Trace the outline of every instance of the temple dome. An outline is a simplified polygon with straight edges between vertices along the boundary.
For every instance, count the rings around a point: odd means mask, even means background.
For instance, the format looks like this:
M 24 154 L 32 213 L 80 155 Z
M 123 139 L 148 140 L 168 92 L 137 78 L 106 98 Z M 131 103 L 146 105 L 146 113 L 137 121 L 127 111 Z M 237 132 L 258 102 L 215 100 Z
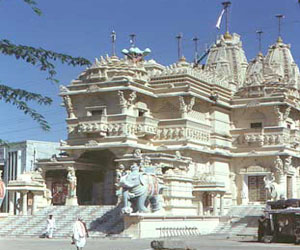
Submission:
M 227 80 L 232 83 L 232 90 L 236 90 L 236 89 L 243 84 L 245 77 L 246 71 L 248 64 L 244 51 L 242 47 L 242 43 L 239 35 L 234 33 L 235 34 L 228 36 L 222 35 L 220 38 L 210 49 L 205 67 L 205 69 L 213 72 L 222 78 L 226 77 L 226 81 Z
M 299 69 L 294 60 L 291 53 L 290 49 L 290 45 L 284 44 L 281 39 L 278 39 L 277 42 L 269 47 L 267 55 L 264 57 L 260 52 L 255 59 L 250 62 L 247 69 L 246 78 L 244 86 L 254 85 L 271 84 L 278 83 L 282 84 L 286 84 L 292 87 L 298 87 L 299 81 Z
M 265 72 L 264 73 L 267 82 L 268 81 L 277 80 L 281 83 L 288 84 L 292 86 L 298 86 L 299 82 L 299 69 L 294 60 L 290 50 L 290 45 L 284 44 L 280 38 L 279 38 L 275 44 L 270 46 L 267 54 L 264 61 Z
M 264 74 L 263 76 L 264 68 L 264 57 L 262 53 L 260 52 L 254 59 L 250 61 L 247 69 L 246 76 L 244 84 L 245 86 L 254 85 L 259 85 L 263 83 L 264 81 Z

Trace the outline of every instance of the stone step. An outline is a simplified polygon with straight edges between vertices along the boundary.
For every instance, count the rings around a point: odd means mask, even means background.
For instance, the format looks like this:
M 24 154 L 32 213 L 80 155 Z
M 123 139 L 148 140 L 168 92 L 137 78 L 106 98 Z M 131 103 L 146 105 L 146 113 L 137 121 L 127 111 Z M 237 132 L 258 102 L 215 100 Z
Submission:
M 10 216 L 3 218 L 0 222 L 0 236 L 39 236 L 43 234 L 46 230 L 46 222 L 49 214 L 53 214 L 53 215 L 56 220 L 56 226 L 57 228 L 54 233 L 55 237 L 69 237 L 72 233 L 72 226 L 74 222 L 78 216 L 82 217 L 86 223 L 88 228 L 92 225 L 94 225 L 96 220 L 106 216 L 110 213 L 115 206 L 52 206 L 39 211 L 34 215 L 30 215 L 24 216 L 20 215 L 14 216 Z M 96 232 L 89 232 L 95 237 L 105 237 L 106 233 L 100 232 L 95 228 Z M 112 225 L 106 223 L 109 229 Z M 119 214 L 115 214 L 114 217 L 118 218 Z

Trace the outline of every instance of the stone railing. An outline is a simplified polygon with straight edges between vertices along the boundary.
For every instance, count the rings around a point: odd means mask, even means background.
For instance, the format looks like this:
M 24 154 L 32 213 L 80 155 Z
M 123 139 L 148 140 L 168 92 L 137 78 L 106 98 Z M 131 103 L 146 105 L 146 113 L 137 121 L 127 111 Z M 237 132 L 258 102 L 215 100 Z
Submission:
M 170 121 L 158 127 L 156 136 L 153 139 L 162 141 L 169 140 L 191 140 L 199 142 L 206 144 L 210 144 L 210 128 L 208 125 L 205 130 L 205 128 L 201 129 L 201 125 L 199 129 L 186 123 L 185 120 L 182 120 L 182 124 L 175 123 L 175 125 L 170 119 Z
M 274 128 L 268 127 L 270 128 L 258 129 L 253 129 L 233 130 L 231 131 L 232 137 L 236 139 L 235 144 L 238 145 L 254 145 L 258 146 L 279 145 L 289 145 L 291 140 L 290 135 L 290 130 L 285 128 L 277 128 L 279 127 Z
M 91 119 L 84 119 L 78 123 L 77 128 L 77 133 L 99 133 L 103 136 L 107 137 L 108 136 L 135 136 L 139 137 L 146 136 L 154 136 L 157 132 L 157 128 L 158 120 L 154 119 L 150 117 L 137 117 L 139 118 L 131 117 L 129 118 L 123 115 L 118 116 L 106 116 L 106 119 L 98 119 L 94 120 L 90 118 Z

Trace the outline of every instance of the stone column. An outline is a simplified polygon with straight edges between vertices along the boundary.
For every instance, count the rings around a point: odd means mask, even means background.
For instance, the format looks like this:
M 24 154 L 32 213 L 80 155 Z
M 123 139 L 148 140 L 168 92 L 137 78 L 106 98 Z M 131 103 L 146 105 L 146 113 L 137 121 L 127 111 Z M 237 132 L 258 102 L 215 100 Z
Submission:
M 220 194 L 220 214 L 218 215 L 223 216 L 224 212 L 224 194 Z
M 33 193 L 33 199 L 32 203 L 33 201 L 32 208 L 32 215 L 34 215 L 37 209 L 37 204 L 36 195 L 37 194 Z
M 199 216 L 203 216 L 204 213 L 203 208 L 203 192 L 197 192 L 196 195 L 195 204 L 197 207 L 197 215 Z
M 27 215 L 27 194 L 28 192 L 26 191 L 22 193 L 22 215 Z
M 199 193 L 198 208 L 198 215 L 204 216 L 203 215 L 204 211 L 203 210 L 203 192 L 201 192 Z
M 248 192 L 248 175 L 243 175 L 242 178 L 243 178 L 242 181 L 242 188 L 241 195 L 242 205 L 247 205 L 249 201 Z
M 9 215 L 14 215 L 14 204 L 15 206 L 14 201 L 15 193 L 14 191 L 10 191 L 9 194 Z
M 218 215 L 217 200 L 217 193 L 212 193 L 213 203 L 213 216 L 217 216 Z

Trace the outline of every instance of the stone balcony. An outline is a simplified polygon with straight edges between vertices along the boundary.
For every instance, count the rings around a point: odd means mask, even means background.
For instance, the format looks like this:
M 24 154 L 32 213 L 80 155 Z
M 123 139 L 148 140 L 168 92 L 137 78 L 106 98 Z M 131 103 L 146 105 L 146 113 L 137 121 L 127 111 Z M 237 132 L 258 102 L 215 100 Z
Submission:
M 99 134 L 103 137 L 127 136 L 131 136 L 139 138 L 142 137 L 155 137 L 157 130 L 158 120 L 151 117 L 135 117 L 121 114 L 123 115 L 99 116 L 91 116 L 87 117 L 79 118 L 76 127 L 76 133 L 81 134 Z
M 256 147 L 271 146 L 275 146 L 290 145 L 293 138 L 298 137 L 299 139 L 299 130 L 298 133 L 293 132 L 289 129 L 281 127 L 266 127 L 261 129 L 253 129 L 249 128 L 245 129 L 237 129 L 231 130 L 231 134 L 233 137 L 233 145 L 237 147 Z
M 170 143 L 183 140 L 189 142 L 193 142 L 191 143 L 210 145 L 210 135 L 211 127 L 205 124 L 201 124 L 187 119 L 173 119 L 171 120 L 164 120 L 160 122 L 158 127 L 156 137 L 155 135 L 154 140 L 166 143 Z

